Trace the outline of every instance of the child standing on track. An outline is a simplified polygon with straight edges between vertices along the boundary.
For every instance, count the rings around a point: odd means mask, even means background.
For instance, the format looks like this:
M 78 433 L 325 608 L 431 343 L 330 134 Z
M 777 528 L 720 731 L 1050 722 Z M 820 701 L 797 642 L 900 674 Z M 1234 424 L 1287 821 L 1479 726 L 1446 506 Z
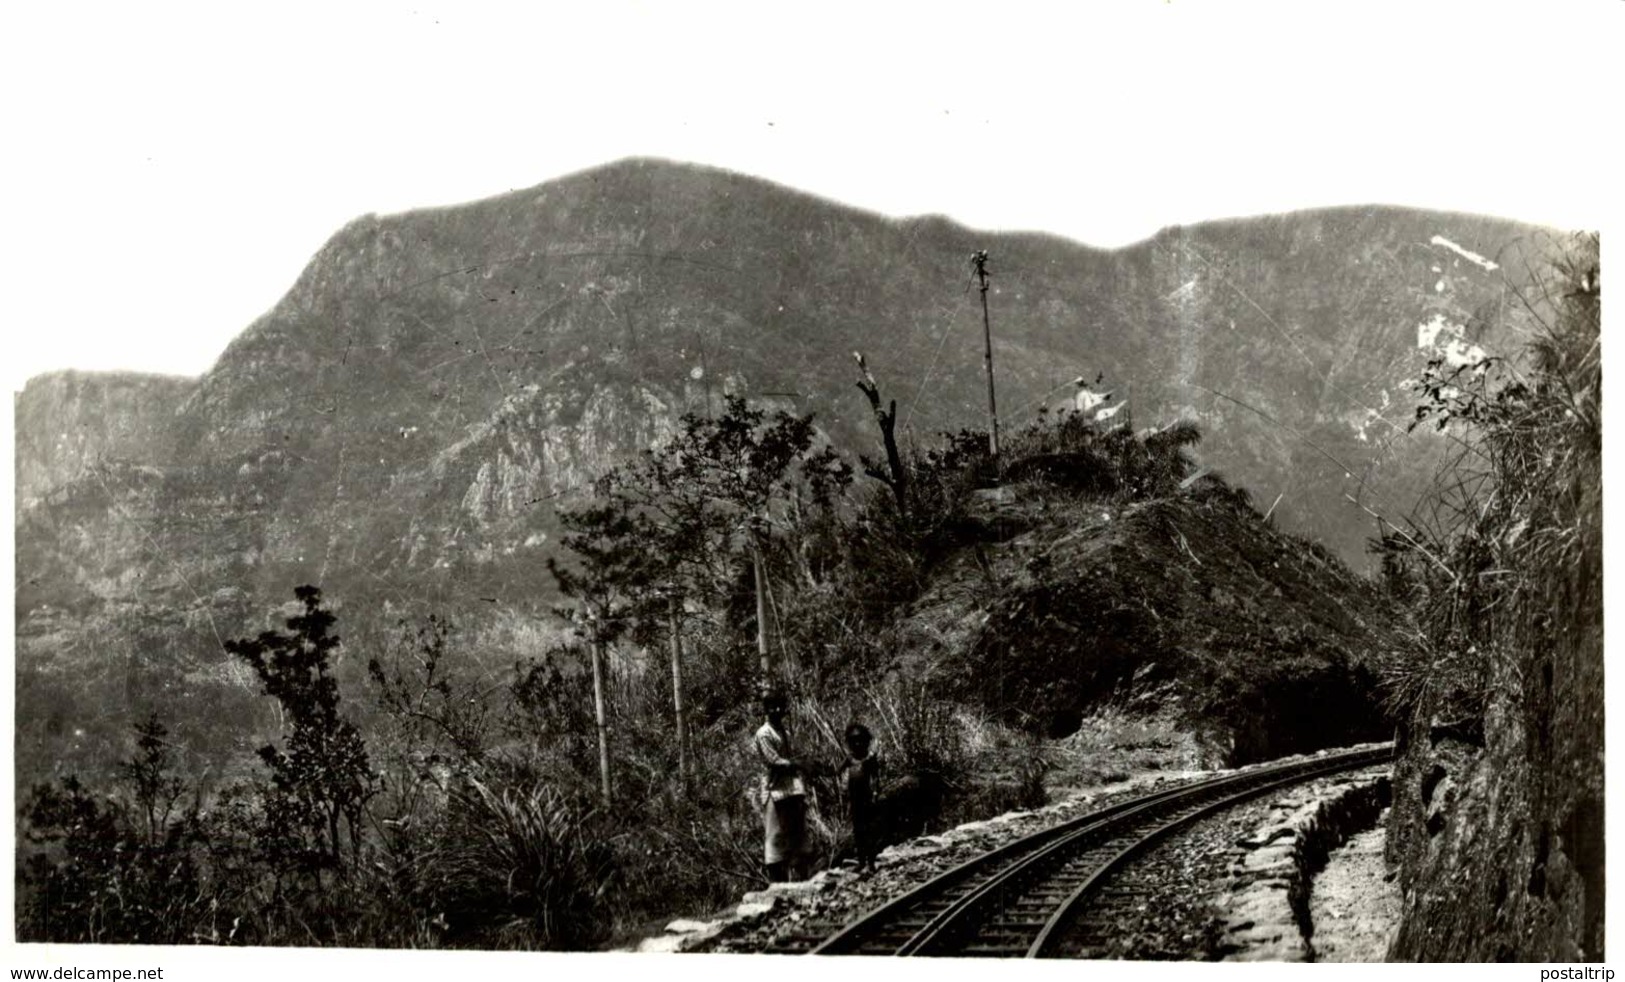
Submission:
M 844 739 L 849 755 L 843 770 L 843 780 L 852 826 L 857 868 L 860 873 L 872 873 L 879 848 L 879 825 L 875 799 L 879 781 L 879 761 L 871 752 L 872 734 L 862 723 L 852 722 L 845 728 Z

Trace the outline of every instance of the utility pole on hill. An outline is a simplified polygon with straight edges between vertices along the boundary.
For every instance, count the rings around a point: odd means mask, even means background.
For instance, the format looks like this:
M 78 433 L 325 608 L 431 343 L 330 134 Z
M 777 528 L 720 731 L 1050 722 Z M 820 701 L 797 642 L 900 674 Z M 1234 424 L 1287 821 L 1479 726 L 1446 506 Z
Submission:
M 978 250 L 972 254 L 971 262 L 978 281 L 984 318 L 985 362 L 990 420 L 989 447 L 993 461 L 996 480 L 999 472 L 999 451 L 993 363 L 993 354 L 988 306 L 988 274 L 986 266 L 989 257 L 987 250 Z

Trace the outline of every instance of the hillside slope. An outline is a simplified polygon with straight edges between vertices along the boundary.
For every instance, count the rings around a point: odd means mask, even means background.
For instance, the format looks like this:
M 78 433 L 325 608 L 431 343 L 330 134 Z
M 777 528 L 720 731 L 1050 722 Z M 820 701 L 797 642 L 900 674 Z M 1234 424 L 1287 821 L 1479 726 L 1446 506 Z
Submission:
M 981 705 L 1003 719 L 1059 737 L 1070 735 L 1086 714 L 1107 707 L 1176 715 L 1197 732 L 1208 765 L 1228 766 L 1392 735 L 1375 684 L 1380 667 L 1408 644 L 1402 615 L 1388 599 L 1323 548 L 1277 530 L 1237 493 L 1210 479 L 1171 497 L 1129 503 L 1061 498 L 1038 484 L 1018 485 L 1016 502 L 986 515 L 989 539 L 952 559 L 897 627 L 904 673 L 935 679 L 960 700 Z

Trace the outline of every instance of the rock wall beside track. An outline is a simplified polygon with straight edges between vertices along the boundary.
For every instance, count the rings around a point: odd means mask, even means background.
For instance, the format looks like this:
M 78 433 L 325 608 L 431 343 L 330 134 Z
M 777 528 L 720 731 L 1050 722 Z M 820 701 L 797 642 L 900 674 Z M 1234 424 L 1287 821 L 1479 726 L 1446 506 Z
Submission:
M 1309 896 L 1315 874 L 1324 866 L 1329 853 L 1353 834 L 1372 827 L 1393 798 L 1390 778 L 1385 768 L 1380 772 L 1369 770 L 1330 782 L 1318 781 L 1276 796 L 1269 817 L 1252 835 L 1238 842 L 1230 886 L 1218 903 L 1225 922 L 1220 950 L 1228 960 L 1261 961 L 1314 961 L 1313 928 L 1309 910 Z

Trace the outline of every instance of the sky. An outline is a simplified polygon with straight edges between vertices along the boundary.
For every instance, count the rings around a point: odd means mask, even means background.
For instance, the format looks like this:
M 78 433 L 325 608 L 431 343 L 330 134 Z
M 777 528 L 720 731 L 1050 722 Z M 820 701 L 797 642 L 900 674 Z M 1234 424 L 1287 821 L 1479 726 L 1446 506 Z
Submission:
M 423 2 L 369 4 L 10 4 L 0 55 L 9 150 L 0 166 L 5 194 L 6 379 L 15 391 L 33 374 L 63 368 L 202 373 L 235 335 L 276 302 L 324 240 L 353 217 L 484 198 L 633 154 L 724 166 L 893 216 L 936 212 L 987 230 L 1044 230 L 1103 247 L 1127 244 L 1170 224 L 1325 205 L 1375 202 L 1482 212 L 1562 227 L 1599 227 L 1601 191 L 1618 156 L 1598 152 L 1606 126 L 1600 93 L 1616 88 L 1622 4 L 1281 5 L 1135 0 L 1085 5 L 602 3 L 489 5 Z
M 1625 5 L 1612 0 L 1529 3 L 1337 4 L 1108 0 L 1086 4 L 593 2 L 148 3 L 12 3 L 0 9 L 0 83 L 4 379 L 15 392 L 35 373 L 67 368 L 199 374 L 288 288 L 323 241 L 354 217 L 488 197 L 630 155 L 655 156 L 726 167 L 889 215 L 936 213 L 988 230 L 1042 230 L 1108 248 L 1141 239 L 1170 224 L 1339 204 L 1380 203 L 1477 212 L 1574 229 L 1618 229 L 1618 99 Z M 228 964 L 239 976 L 272 978 L 314 962 L 292 952 L 262 952 Z M 78 966 L 137 967 L 145 962 L 127 950 L 72 950 Z M 358 957 L 368 967 L 424 967 L 404 956 L 329 953 L 325 969 Z

